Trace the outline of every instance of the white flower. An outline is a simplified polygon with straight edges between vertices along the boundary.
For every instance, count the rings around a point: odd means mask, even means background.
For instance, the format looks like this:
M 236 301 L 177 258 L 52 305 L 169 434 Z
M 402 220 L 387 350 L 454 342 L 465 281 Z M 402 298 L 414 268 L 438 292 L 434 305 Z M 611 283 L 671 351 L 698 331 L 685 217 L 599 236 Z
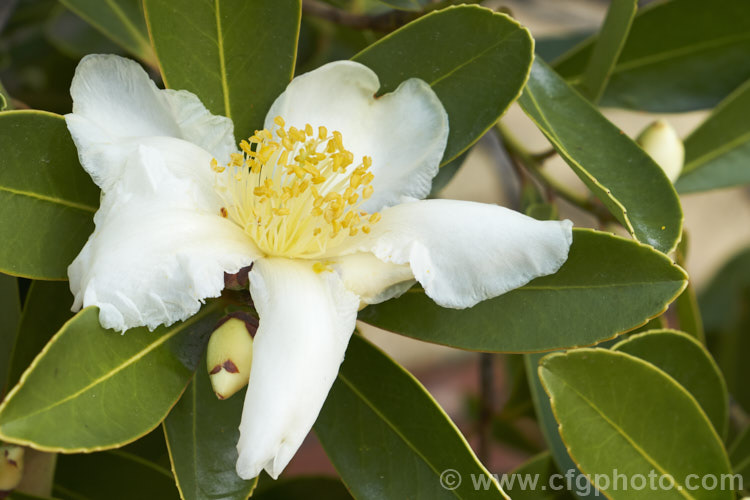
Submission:
M 465 308 L 520 286 L 534 278 L 555 272 L 566 259 L 571 239 L 571 222 L 540 222 L 499 206 L 444 200 L 417 201 L 428 194 L 448 138 L 448 115 L 426 82 L 410 78 L 392 93 L 375 98 L 379 85 L 376 74 L 361 64 L 345 61 L 332 63 L 294 79 L 269 110 L 265 128 L 236 148 L 231 119 L 210 114 L 195 95 L 185 91 L 159 90 L 136 63 L 116 56 L 87 56 L 79 65 L 72 85 L 73 113 L 65 116 L 82 164 L 103 191 L 95 231 L 68 270 L 76 307 L 98 305 L 102 326 L 122 331 L 142 324 L 152 328 L 187 318 L 197 312 L 204 298 L 220 296 L 224 276 L 251 264 L 250 291 L 261 322 L 253 345 L 253 361 L 241 424 L 237 472 L 244 478 L 253 478 L 263 469 L 276 478 L 291 459 L 315 421 L 340 366 L 361 305 L 376 303 L 400 295 L 417 280 L 432 299 L 444 307 Z

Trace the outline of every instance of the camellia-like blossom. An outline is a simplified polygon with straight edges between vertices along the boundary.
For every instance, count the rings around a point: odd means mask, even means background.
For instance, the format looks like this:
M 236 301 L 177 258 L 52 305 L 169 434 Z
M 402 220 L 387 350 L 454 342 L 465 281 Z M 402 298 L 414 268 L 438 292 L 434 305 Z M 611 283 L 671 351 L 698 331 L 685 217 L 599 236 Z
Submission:
M 196 96 L 186 91 L 159 90 L 137 63 L 115 56 L 87 56 L 78 67 L 72 84 L 73 112 L 65 117 L 83 166 L 102 190 L 95 231 L 68 270 L 75 307 L 99 306 L 101 325 L 121 331 L 143 325 L 151 328 L 185 319 L 196 313 L 206 298 L 219 296 L 224 286 L 224 275 L 252 265 L 248 284 L 260 321 L 252 349 L 252 365 L 240 428 L 238 475 L 251 479 L 264 469 L 276 478 L 294 455 L 313 424 L 337 375 L 360 307 L 396 297 L 418 281 L 431 299 L 443 307 L 466 308 L 556 271 L 566 259 L 572 238 L 570 221 L 538 221 L 499 206 L 448 200 L 426 200 L 448 139 L 448 115 L 429 85 L 418 79 L 405 80 L 394 92 L 375 98 L 380 83 L 374 72 L 361 64 L 345 61 L 331 63 L 294 79 L 269 109 L 264 129 L 236 145 L 231 119 L 210 114 Z

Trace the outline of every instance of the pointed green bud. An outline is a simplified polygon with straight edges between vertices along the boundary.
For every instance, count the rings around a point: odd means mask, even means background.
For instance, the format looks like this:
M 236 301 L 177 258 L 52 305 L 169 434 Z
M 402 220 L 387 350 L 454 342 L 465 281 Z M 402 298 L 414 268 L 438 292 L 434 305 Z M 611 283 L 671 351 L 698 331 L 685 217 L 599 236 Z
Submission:
M 243 313 L 235 313 L 218 326 L 210 338 L 207 349 L 207 366 L 213 389 L 219 399 L 227 399 L 248 384 L 252 360 L 253 339 L 258 326 L 257 320 L 251 316 Z
M 682 171 L 684 160 L 684 147 L 683 143 L 671 125 L 665 120 L 657 120 L 644 129 L 635 141 L 642 147 L 663 170 L 667 176 L 672 182 L 676 181 Z
M 21 480 L 23 475 L 24 457 L 24 450 L 22 447 L 11 445 L 0 446 L 0 492 L 13 490 L 17 487 Z

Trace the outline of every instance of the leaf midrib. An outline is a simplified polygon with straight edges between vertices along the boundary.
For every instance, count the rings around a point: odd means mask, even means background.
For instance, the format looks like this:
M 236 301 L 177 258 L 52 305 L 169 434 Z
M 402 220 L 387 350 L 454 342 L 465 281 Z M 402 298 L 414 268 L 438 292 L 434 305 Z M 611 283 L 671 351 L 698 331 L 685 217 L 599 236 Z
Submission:
M 347 378 L 342 372 L 339 372 L 338 378 L 378 417 L 413 451 L 438 477 L 441 474 L 425 456 L 420 451 L 417 446 L 410 441 L 405 435 L 401 433 L 395 424 L 389 419 L 360 391 Z M 451 491 L 457 498 L 462 499 L 456 489 Z
M 677 478 L 669 473 L 654 459 L 633 440 L 623 429 L 610 419 L 590 400 L 562 377 L 558 375 L 557 379 L 580 398 L 620 435 L 648 462 L 663 475 L 668 475 L 674 478 L 675 484 L 681 486 L 675 489 L 684 497 L 689 500 L 696 500 L 696 498 L 685 492 L 685 487 L 677 482 Z M 552 374 L 552 371 L 547 368 Z
M 685 164 L 683 171 L 686 173 L 696 170 L 703 166 L 710 161 L 731 151 L 741 146 L 750 140 L 750 131 L 748 131 L 723 144 L 719 147 L 711 150 Z
M 98 377 L 81 389 L 50 405 L 30 413 L 25 414 L 4 422 L 0 424 L 0 428 L 9 424 L 20 420 L 27 419 L 62 405 L 80 396 L 95 387 L 105 382 L 120 372 L 144 358 L 148 354 L 178 334 L 214 309 L 210 306 L 203 309 L 171 331 L 147 346 L 147 348 L 140 351 L 134 356 L 129 357 L 126 362 L 120 364 L 115 368 Z M 0 410 L 6 408 L 8 404 L 14 399 L 10 397 Z M 25 379 L 21 386 L 25 385 Z
M 16 189 L 0 185 L 0 190 L 15 195 L 22 196 L 60 205 L 82 211 L 93 213 L 97 212 L 97 208 L 92 206 L 56 197 L 30 191 Z

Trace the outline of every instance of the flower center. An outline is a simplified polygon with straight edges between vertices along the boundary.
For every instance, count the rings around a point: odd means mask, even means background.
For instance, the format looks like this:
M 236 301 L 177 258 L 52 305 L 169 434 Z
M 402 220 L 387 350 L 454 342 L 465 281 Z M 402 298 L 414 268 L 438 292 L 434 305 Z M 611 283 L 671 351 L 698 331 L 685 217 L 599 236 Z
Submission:
M 336 131 L 329 135 L 327 128 L 320 126 L 316 135 L 310 123 L 301 130 L 294 127 L 285 128 L 284 120 L 277 116 L 275 135 L 264 128 L 240 143 L 241 153 L 233 153 L 229 164 L 221 167 L 215 159 L 210 164 L 216 175 L 216 189 L 227 205 L 221 208 L 221 215 L 229 218 L 241 227 L 266 255 L 313 259 L 323 256 L 327 250 L 340 244 L 348 237 L 370 232 L 370 226 L 380 219 L 380 213 L 369 214 L 357 207 L 373 193 L 370 156 L 363 157 L 361 163 L 355 165 L 352 153 L 344 148 L 341 133 Z

